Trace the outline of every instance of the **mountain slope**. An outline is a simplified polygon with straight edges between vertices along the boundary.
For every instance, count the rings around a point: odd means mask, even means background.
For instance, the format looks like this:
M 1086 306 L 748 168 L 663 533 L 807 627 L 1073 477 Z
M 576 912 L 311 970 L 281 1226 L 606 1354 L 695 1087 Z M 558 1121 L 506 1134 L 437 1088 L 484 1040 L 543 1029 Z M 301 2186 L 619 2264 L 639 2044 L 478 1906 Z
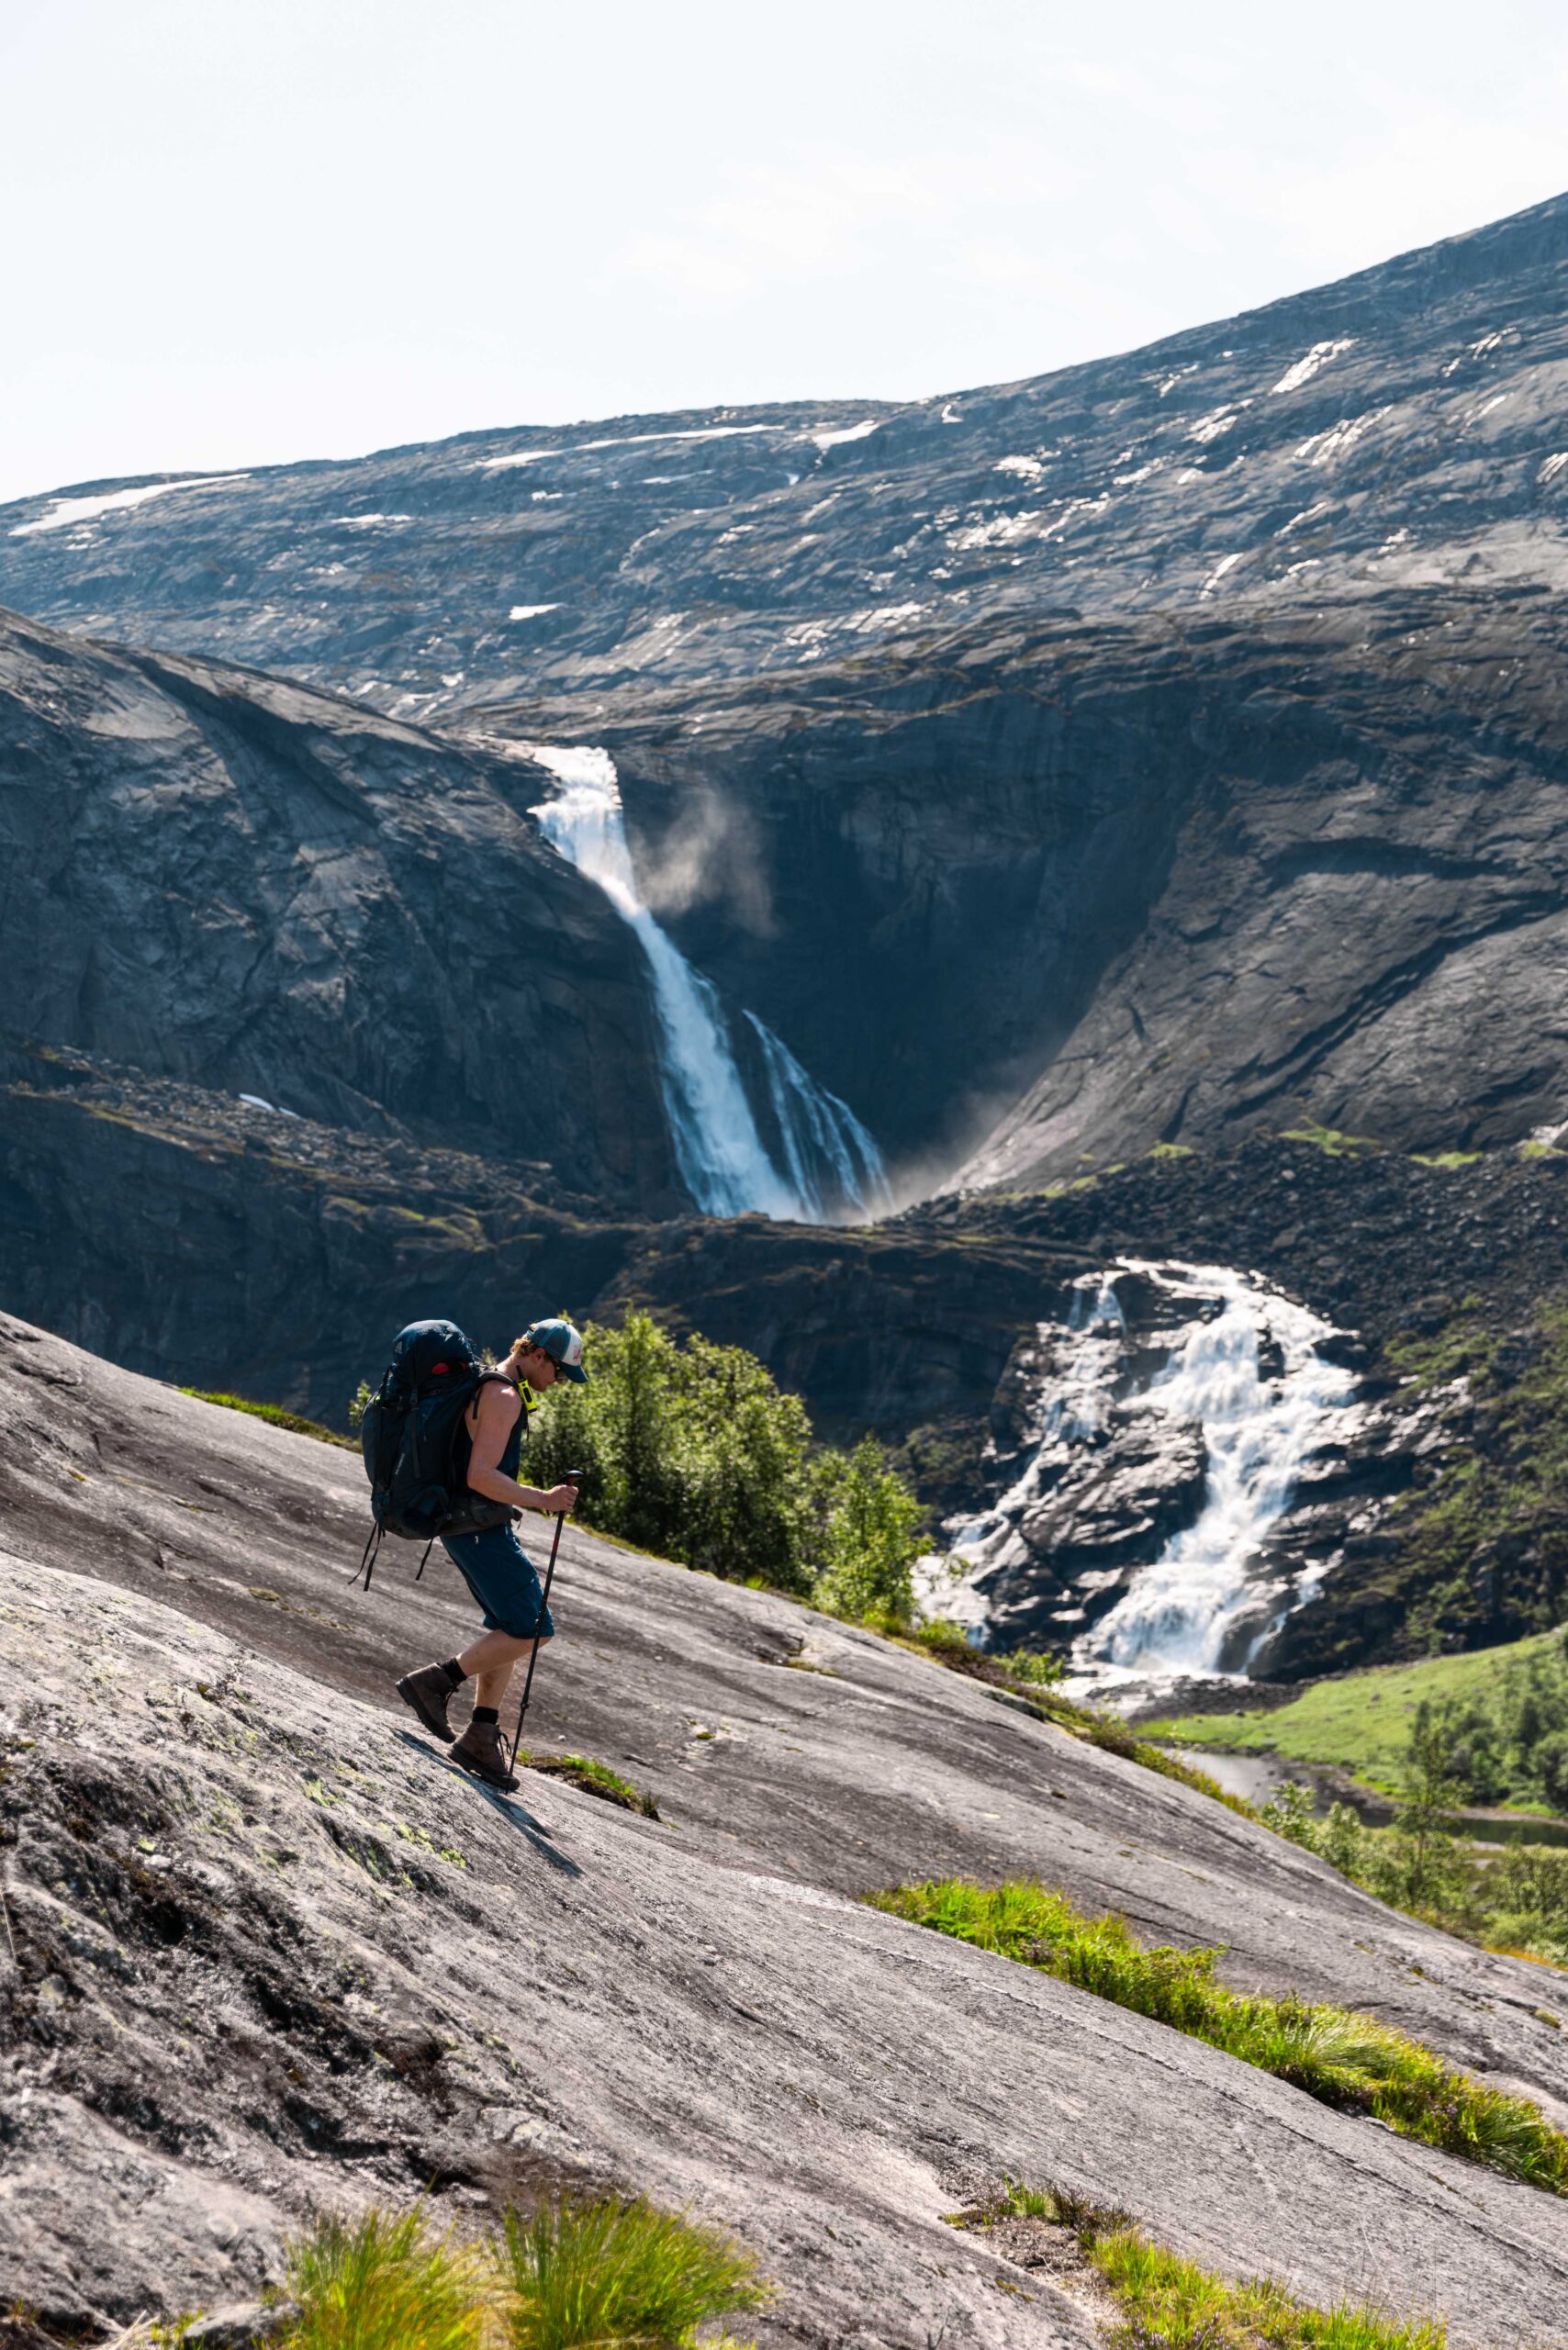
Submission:
M 862 648 L 914 619 L 928 627 L 993 613 L 1212 606 L 1452 581 L 1563 583 L 1568 452 L 1562 426 L 1568 198 L 1147 349 L 1028 381 L 902 406 L 851 402 L 615 419 L 559 431 L 499 430 L 354 460 L 265 468 L 208 480 L 92 484 L 0 509 L 0 600 L 54 620 L 164 647 L 227 655 L 425 713 L 531 692 L 736 676 Z
M 611 2180 L 719 2218 L 755 2245 L 782 2289 L 762 2341 L 924 2345 L 942 2326 L 994 2345 L 1081 2344 L 1089 2329 L 1057 2289 L 941 2225 L 958 2196 L 1005 2170 L 1126 2204 L 1152 2232 L 1231 2274 L 1269 2271 L 1319 2302 L 1348 2295 L 1447 2313 L 1456 2344 L 1495 2342 L 1499 2320 L 1550 2343 L 1568 2288 L 1568 2207 L 1316 2104 L 1275 2080 L 1069 1986 L 859 1908 L 857 1891 L 928 1870 L 1039 1873 L 1164 1938 L 1224 1942 L 1229 1979 L 1362 2001 L 1495 2077 L 1568 2097 L 1561 2032 L 1541 2018 L 1542 1975 L 1389 1914 L 1304 1853 L 1200 1796 L 995 1704 L 982 1687 L 789 1605 L 569 1534 L 559 1583 L 561 1641 L 543 1664 L 530 1736 L 599 1754 L 656 1789 L 666 1819 L 643 1822 L 532 1775 L 510 1804 L 459 1781 L 406 1725 L 386 1684 L 413 1657 L 447 1652 L 469 1614 L 443 1565 L 418 1586 L 389 1572 L 368 1602 L 343 1590 L 363 1495 L 351 1458 L 177 1396 L 13 1321 L 0 1334 L 6 1892 L 16 1941 L 0 2087 L 14 2194 L 0 2204 L 0 2287 L 64 2323 L 252 2287 L 275 2254 L 275 2231 L 323 2199 L 351 2205 L 428 2183 L 455 2216 L 494 2195 Z

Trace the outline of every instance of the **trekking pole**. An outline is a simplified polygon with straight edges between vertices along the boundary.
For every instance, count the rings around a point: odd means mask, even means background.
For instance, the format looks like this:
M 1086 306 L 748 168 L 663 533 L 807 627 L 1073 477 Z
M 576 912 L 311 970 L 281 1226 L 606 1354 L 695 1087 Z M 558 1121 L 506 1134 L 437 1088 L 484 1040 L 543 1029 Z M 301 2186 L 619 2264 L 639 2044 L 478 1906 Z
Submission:
M 556 1514 L 554 1529 L 543 1587 L 539 1628 L 535 1633 L 517 1720 L 509 1774 L 514 1773 L 523 1723 L 530 1700 L 532 1684 L 543 1634 L 543 1618 L 547 1609 L 566 1512 Z M 579 1469 L 568 1470 L 563 1482 L 578 1486 L 585 1473 Z

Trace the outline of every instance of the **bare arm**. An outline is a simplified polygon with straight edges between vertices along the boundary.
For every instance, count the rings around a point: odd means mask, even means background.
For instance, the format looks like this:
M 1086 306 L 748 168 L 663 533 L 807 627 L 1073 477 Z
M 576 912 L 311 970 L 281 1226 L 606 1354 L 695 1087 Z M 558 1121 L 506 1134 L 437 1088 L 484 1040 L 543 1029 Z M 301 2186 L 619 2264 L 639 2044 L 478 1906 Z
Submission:
M 501 1472 L 498 1463 L 523 1405 L 514 1388 L 498 1382 L 487 1382 L 466 1418 L 473 1440 L 467 1479 L 470 1489 L 489 1499 L 551 1514 L 569 1513 L 577 1499 L 577 1489 L 566 1483 L 545 1491 L 521 1484 Z

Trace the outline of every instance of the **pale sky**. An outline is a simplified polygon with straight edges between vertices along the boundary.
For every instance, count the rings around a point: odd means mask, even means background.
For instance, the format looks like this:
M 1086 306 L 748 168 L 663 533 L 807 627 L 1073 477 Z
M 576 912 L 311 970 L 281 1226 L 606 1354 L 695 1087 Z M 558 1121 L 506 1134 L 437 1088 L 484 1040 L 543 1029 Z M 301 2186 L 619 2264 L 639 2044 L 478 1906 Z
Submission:
M 0 0 L 0 215 L 7 223 L 0 407 L 0 499 L 98 479 L 343 454 L 469 430 L 790 397 L 907 397 L 1046 372 L 1271 299 L 1511 212 L 1568 187 L 1568 8 L 1530 0 L 791 0 L 772 9 L 729 0 Z

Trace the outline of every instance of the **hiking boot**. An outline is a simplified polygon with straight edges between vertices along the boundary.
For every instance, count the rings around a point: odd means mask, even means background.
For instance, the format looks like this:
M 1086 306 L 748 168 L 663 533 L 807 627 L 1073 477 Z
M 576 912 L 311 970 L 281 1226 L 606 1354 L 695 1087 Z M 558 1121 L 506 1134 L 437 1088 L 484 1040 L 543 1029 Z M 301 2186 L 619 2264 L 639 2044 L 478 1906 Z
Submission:
M 398 1693 L 415 1712 L 425 1729 L 443 1742 L 451 1743 L 455 1736 L 447 1720 L 448 1707 L 455 1688 L 444 1663 L 435 1662 L 403 1677 L 396 1684 Z
M 512 1791 L 519 1784 L 507 1769 L 506 1755 L 497 1722 L 472 1720 L 452 1748 L 452 1758 L 484 1782 L 504 1791 Z

